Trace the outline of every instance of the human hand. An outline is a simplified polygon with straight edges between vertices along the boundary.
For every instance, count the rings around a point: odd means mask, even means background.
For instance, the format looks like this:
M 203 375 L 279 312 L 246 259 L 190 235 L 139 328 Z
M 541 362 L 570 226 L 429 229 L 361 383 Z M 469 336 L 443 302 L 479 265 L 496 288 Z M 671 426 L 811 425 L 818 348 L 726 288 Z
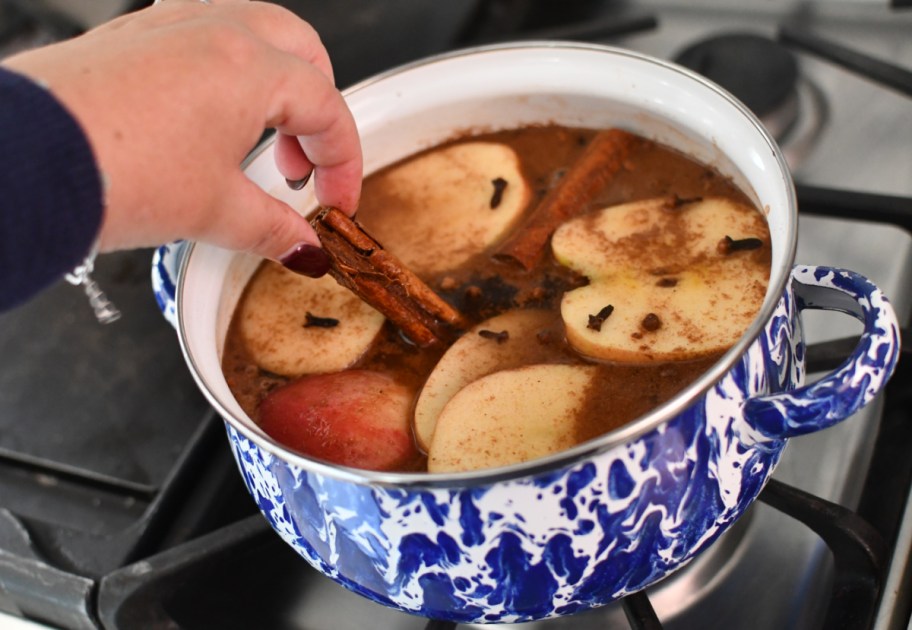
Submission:
M 276 161 L 280 171 L 289 180 L 301 180 L 313 170 L 317 201 L 352 214 L 357 206 L 362 172 L 360 145 L 353 118 L 333 83 L 330 61 L 314 29 L 278 5 L 242 0 L 217 0 L 212 4 L 186 0 L 170 0 L 120 18 L 69 41 L 14 56 L 3 64 L 46 84 L 83 125 L 107 184 L 105 214 L 100 237 L 101 251 L 155 245 L 180 238 L 199 240 L 280 260 L 296 254 L 303 271 L 320 264 L 323 254 L 309 246 L 319 242 L 309 224 L 293 209 L 262 191 L 243 174 L 239 165 L 266 128 L 277 128 Z

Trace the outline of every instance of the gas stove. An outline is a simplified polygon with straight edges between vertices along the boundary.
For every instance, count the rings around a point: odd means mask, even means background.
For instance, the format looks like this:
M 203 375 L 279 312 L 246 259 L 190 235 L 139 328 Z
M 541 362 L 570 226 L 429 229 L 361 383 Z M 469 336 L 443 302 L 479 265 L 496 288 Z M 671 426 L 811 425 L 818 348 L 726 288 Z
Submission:
M 158 314 L 148 282 L 149 251 L 102 256 L 96 273 L 125 315 L 115 326 L 100 328 L 73 287 L 58 285 L 21 309 L 0 316 L 0 487 L 0 622 L 19 618 L 62 628 L 211 627 L 447 629 L 458 626 L 403 614 L 364 600 L 316 573 L 274 534 L 246 494 L 227 446 L 220 421 L 202 399 L 184 366 L 174 333 Z M 912 302 L 912 11 L 864 1 L 838 3 L 770 1 L 750 7 L 724 1 L 654 2 L 491 0 L 447 4 L 415 0 L 321 2 L 288 0 L 280 3 L 312 21 L 329 49 L 341 87 L 417 57 L 471 45 L 519 39 L 575 39 L 628 48 L 682 63 L 720 83 L 753 108 L 783 147 L 797 184 L 800 213 L 798 262 L 848 268 L 870 277 L 891 298 L 903 326 L 907 326 Z M 683 570 L 644 592 L 605 608 L 570 617 L 525 624 L 537 630 L 585 628 L 909 628 L 912 605 L 912 461 L 912 366 L 905 351 L 894 379 L 877 402 L 831 430 L 792 440 L 769 486 L 737 526 Z M 810 378 L 839 364 L 860 329 L 848 317 L 805 312 Z M 60 37 L 72 33 L 42 22 L 54 4 L 1 1 L 30 29 L 14 36 Z M 66 25 L 86 25 L 70 13 Z

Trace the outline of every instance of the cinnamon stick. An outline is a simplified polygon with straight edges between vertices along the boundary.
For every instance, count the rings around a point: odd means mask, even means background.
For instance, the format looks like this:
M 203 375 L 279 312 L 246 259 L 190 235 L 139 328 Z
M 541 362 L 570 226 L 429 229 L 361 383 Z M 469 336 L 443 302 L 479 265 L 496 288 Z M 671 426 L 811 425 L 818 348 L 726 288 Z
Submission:
M 458 330 L 466 326 L 461 314 L 444 301 L 395 257 L 364 231 L 359 224 L 337 209 L 325 208 L 314 217 L 311 222 L 331 260 L 330 274 L 342 285 L 348 288 L 385 316 L 418 346 L 425 347 L 446 341 Z
M 496 259 L 517 262 L 526 270 L 532 269 L 539 260 L 551 236 L 559 225 L 575 215 L 592 200 L 622 168 L 625 160 L 635 140 L 635 136 L 619 129 L 607 129 L 596 134 L 578 159 L 556 185 L 544 197 L 524 225 L 502 244 L 494 255 Z

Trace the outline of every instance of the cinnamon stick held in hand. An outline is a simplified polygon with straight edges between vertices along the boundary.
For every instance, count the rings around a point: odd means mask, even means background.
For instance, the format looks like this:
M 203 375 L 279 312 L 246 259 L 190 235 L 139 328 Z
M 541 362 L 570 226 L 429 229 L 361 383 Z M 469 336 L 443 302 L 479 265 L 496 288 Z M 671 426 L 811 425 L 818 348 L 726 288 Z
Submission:
M 325 207 L 310 221 L 331 261 L 330 274 L 342 285 L 348 288 L 385 316 L 418 346 L 425 347 L 446 341 L 465 325 L 462 315 L 443 300 L 395 257 L 364 231 L 359 224 L 337 209 Z
M 634 135 L 619 129 L 607 129 L 596 134 L 586 147 L 583 152 L 557 184 L 546 194 L 525 223 L 519 226 L 515 233 L 502 244 L 494 255 L 498 260 L 518 262 L 525 270 L 531 269 L 539 260 L 551 236 L 558 226 L 579 213 L 581 209 L 593 199 L 621 169 L 636 139 Z

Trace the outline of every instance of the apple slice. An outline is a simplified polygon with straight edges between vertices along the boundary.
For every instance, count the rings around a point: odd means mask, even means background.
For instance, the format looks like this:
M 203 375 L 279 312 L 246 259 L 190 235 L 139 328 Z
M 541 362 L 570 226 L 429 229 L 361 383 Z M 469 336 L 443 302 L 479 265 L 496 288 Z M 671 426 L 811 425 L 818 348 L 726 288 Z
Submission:
M 532 198 L 530 190 L 521 171 L 520 160 L 512 148 L 499 143 L 475 141 L 457 144 L 420 155 L 376 175 L 368 181 L 358 219 L 372 235 L 417 275 L 424 277 L 455 268 L 472 256 L 481 252 L 498 240 L 513 226 Z
M 538 364 L 497 372 L 476 380 L 459 391 L 446 405 L 438 418 L 428 458 L 428 472 L 456 472 L 503 466 L 527 461 L 566 449 L 577 443 L 577 417 L 586 404 L 587 393 L 598 369 L 594 366 L 580 365 Z
M 259 411 L 259 422 L 264 431 L 280 443 L 307 456 L 350 467 L 388 471 L 411 467 L 420 456 L 412 440 L 409 418 L 414 392 L 385 374 L 362 370 L 349 370 L 330 374 L 307 376 L 289 383 L 271 392 L 262 402 Z
M 329 276 L 313 279 L 289 271 L 277 263 L 266 261 L 249 284 L 237 317 L 240 334 L 254 362 L 267 371 L 290 377 L 343 370 L 357 361 L 378 335 L 385 318 Z
M 523 309 L 509 311 L 481 323 L 469 330 L 452 345 L 441 358 L 427 379 L 416 403 L 414 417 L 415 435 L 420 447 L 429 450 L 437 419 L 441 411 L 454 394 L 472 381 L 497 371 L 532 363 L 541 363 L 554 356 L 557 344 L 545 344 L 536 338 L 536 333 L 547 329 L 555 317 L 547 311 L 540 309 Z
M 756 315 L 765 295 L 769 274 L 769 234 L 764 219 L 754 208 L 723 198 L 684 201 L 674 198 L 660 198 L 605 208 L 563 224 L 552 237 L 552 249 L 557 261 L 589 277 L 590 285 L 565 293 L 560 307 L 569 343 L 582 354 L 602 360 L 632 362 L 683 360 L 709 356 L 727 349 L 740 337 Z

